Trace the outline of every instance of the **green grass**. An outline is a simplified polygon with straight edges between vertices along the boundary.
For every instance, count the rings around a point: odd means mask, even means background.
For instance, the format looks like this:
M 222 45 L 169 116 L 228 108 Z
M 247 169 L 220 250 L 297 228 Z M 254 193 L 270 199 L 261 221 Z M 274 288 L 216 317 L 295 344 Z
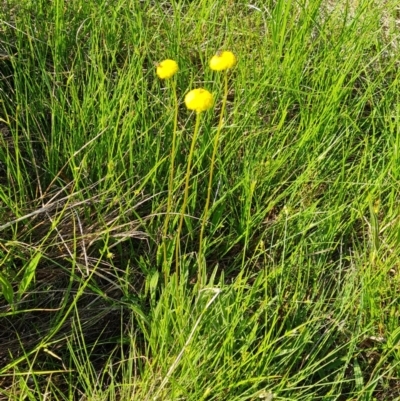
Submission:
M 400 400 L 399 200 L 400 140 L 399 8 L 396 1 L 335 2 L 314 0 L 197 1 L 75 0 L 5 0 L 0 15 L 0 400 L 265 400 Z M 215 108 L 202 114 L 196 143 L 190 152 L 197 117 L 183 106 L 185 93 L 201 86 L 215 94 Z M 224 74 L 211 71 L 207 63 L 219 48 L 233 50 L 239 64 L 228 74 L 228 101 L 223 108 Z M 157 79 L 154 63 L 172 57 L 180 66 L 175 84 Z M 170 169 L 173 141 L 175 148 L 173 176 Z M 209 195 L 210 162 L 215 159 Z M 216 134 L 219 148 L 213 157 Z M 224 121 L 218 133 L 221 109 Z M 185 216 L 179 229 L 184 201 Z M 186 178 L 190 183 L 185 200 Z

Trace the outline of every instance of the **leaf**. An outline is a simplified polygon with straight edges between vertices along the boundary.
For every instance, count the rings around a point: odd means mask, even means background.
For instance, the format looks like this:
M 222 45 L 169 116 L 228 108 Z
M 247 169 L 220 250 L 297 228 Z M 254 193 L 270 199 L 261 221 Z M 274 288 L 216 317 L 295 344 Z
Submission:
M 20 300 L 23 294 L 25 293 L 29 286 L 35 274 L 36 268 L 42 256 L 42 252 L 37 252 L 27 266 L 24 267 L 25 271 L 24 270 L 24 275 L 19 285 L 18 294 L 18 299 Z
M 3 295 L 7 302 L 11 305 L 13 304 L 13 299 L 14 295 L 12 286 L 10 282 L 2 275 L 0 273 L 0 284 Z
M 148 285 L 149 285 L 150 295 L 152 302 L 155 302 L 156 293 L 159 279 L 159 272 L 155 270 L 150 278 Z
M 162 242 L 159 246 L 158 244 L 156 255 L 156 260 L 157 266 L 158 266 L 162 265 L 164 256 L 163 251 L 164 253 L 164 243 Z
M 399 348 L 400 350 L 400 327 L 396 329 L 390 334 L 390 335 L 387 342 L 387 348 L 388 350 L 392 350 L 394 348 Z
M 361 369 L 359 364 L 357 360 L 354 360 L 354 373 L 356 390 L 360 392 L 362 391 L 364 384 L 364 382 Z
M 223 226 L 222 224 L 224 219 L 222 219 L 223 213 L 225 212 L 226 204 L 225 202 L 221 202 L 220 204 L 216 205 L 214 210 L 212 210 L 211 217 L 211 222 L 213 227 L 219 228 Z
M 175 238 L 171 240 L 169 239 L 164 239 L 164 241 L 158 246 L 157 251 L 157 265 L 159 266 L 163 266 L 164 268 L 167 266 L 171 266 L 174 254 L 176 241 L 176 238 Z M 165 256 L 165 251 L 164 247 L 166 247 L 166 254 Z M 165 261 L 165 257 L 166 255 L 166 259 Z

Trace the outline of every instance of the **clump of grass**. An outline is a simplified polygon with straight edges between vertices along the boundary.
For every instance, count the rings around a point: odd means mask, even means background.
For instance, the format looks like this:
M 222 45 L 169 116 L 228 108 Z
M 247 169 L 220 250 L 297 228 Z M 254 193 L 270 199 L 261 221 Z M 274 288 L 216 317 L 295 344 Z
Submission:
M 362 0 L 352 7 L 320 1 L 233 2 L 155 2 L 95 1 L 18 2 L 9 0 L 0 11 L 0 273 L 0 337 L 5 340 L 0 351 L 0 399 L 123 399 L 252 400 L 256 399 L 389 400 L 399 398 L 398 205 L 399 80 L 396 1 L 376 4 Z M 208 87 L 215 99 L 214 109 L 199 119 L 193 136 L 192 118 L 181 103 L 190 88 Z M 217 49 L 230 49 L 240 62 L 221 81 L 208 65 Z M 159 85 L 154 63 L 166 57 L 175 57 L 180 71 L 167 85 Z M 173 265 L 178 264 L 177 274 L 171 274 Z

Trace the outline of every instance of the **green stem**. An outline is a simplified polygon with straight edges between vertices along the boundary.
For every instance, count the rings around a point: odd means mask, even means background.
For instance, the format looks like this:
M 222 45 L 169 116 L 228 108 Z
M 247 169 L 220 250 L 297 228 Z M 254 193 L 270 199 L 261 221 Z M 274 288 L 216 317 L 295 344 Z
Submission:
M 163 232 L 163 243 L 164 259 L 163 268 L 165 277 L 169 276 L 169 270 L 167 256 L 167 241 L 168 229 L 172 206 L 174 187 L 173 189 L 174 171 L 174 166 L 176 150 L 177 123 L 178 121 L 178 111 L 179 107 L 176 89 L 176 84 L 175 80 L 172 80 L 172 88 L 174 97 L 175 107 L 174 118 L 173 133 L 171 154 L 170 167 L 170 171 L 168 187 L 168 193 L 167 208 Z
M 203 218 L 201 223 L 201 227 L 199 243 L 199 258 L 203 257 L 202 256 L 202 252 L 204 232 L 208 217 L 212 186 L 214 168 L 217 150 L 218 149 L 219 139 L 222 128 L 225 111 L 227 101 L 228 89 L 228 75 L 225 71 L 224 78 L 224 93 L 221 110 L 217 132 L 214 139 L 213 150 L 210 167 L 210 171 L 208 185 L 206 204 L 204 209 L 204 213 Z
M 188 158 L 185 183 L 184 198 L 180 215 L 180 219 L 178 228 L 177 232 L 176 243 L 176 249 L 175 247 L 176 255 L 176 274 L 180 273 L 179 272 L 179 265 L 180 243 L 180 236 L 187 204 L 189 189 L 189 183 L 191 168 L 191 164 L 193 156 L 194 150 L 195 145 L 199 129 L 200 123 L 200 112 L 197 112 L 195 128 L 192 140 L 189 154 Z

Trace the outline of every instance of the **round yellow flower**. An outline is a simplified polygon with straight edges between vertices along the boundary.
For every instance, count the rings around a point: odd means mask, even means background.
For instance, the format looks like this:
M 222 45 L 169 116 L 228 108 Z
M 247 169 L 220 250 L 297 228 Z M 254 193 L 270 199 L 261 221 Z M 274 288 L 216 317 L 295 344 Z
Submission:
M 212 57 L 209 63 L 211 69 L 216 71 L 220 71 L 232 68 L 236 63 L 236 58 L 234 54 L 230 51 L 218 51 L 217 54 Z
M 198 88 L 190 91 L 186 94 L 185 98 L 185 102 L 187 109 L 194 110 L 198 113 L 210 109 L 213 105 L 213 95 L 208 91 L 202 88 Z
M 159 78 L 162 79 L 166 79 L 170 78 L 174 75 L 175 75 L 178 70 L 178 65 L 175 60 L 167 59 L 157 64 L 157 67 L 156 72 Z

